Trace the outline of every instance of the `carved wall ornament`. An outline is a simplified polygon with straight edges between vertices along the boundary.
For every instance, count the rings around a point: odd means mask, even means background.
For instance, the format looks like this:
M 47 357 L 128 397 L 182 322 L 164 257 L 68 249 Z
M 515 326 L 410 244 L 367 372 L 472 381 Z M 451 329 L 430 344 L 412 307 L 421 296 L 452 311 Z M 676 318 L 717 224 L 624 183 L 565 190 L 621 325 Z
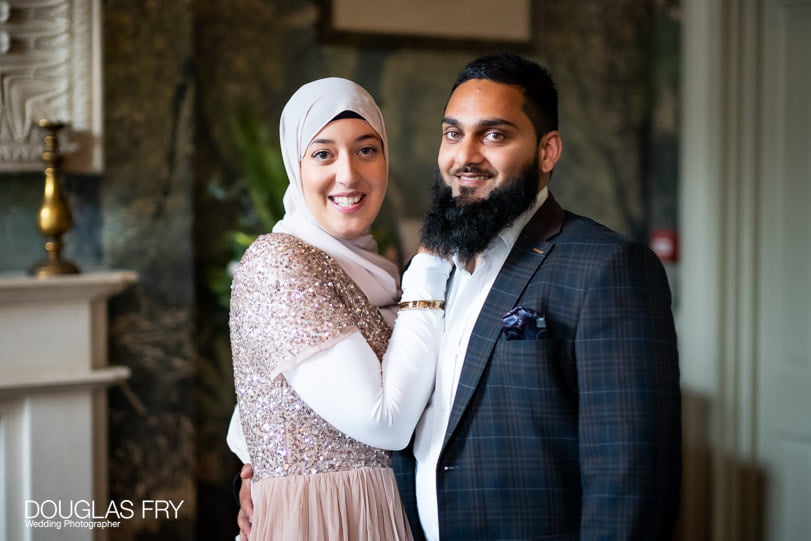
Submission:
M 68 127 L 61 141 L 61 147 L 65 154 L 65 169 L 74 172 L 100 172 L 102 167 L 101 140 L 101 51 L 100 0 L 0 0 L 0 170 L 11 171 L 38 170 L 42 168 L 42 135 L 36 125 L 42 119 L 67 123 Z

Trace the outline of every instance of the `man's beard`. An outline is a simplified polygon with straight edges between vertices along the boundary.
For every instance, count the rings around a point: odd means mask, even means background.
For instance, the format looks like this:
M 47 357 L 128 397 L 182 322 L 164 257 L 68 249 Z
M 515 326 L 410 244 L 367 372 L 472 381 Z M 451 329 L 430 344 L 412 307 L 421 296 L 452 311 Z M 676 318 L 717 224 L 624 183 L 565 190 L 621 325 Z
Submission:
M 442 257 L 449 257 L 455 254 L 463 261 L 467 261 L 484 251 L 493 239 L 523 213 L 532 207 L 535 202 L 539 185 L 538 163 L 536 158 L 535 162 L 524 168 L 517 176 L 507 178 L 502 186 L 493 189 L 485 200 L 471 197 L 469 189 L 462 189 L 459 196 L 453 197 L 451 189 L 436 170 L 432 191 L 433 199 L 426 213 L 421 236 L 421 244 L 430 251 Z

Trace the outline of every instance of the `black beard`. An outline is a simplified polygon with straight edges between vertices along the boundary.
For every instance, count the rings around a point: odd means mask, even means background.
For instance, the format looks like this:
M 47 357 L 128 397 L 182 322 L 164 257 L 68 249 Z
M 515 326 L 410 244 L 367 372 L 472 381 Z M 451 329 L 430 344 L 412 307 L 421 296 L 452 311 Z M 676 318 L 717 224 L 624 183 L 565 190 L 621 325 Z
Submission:
M 455 254 L 463 261 L 468 261 L 485 250 L 492 240 L 504 229 L 508 227 L 523 213 L 532 207 L 535 202 L 539 185 L 538 165 L 536 161 L 525 168 L 516 176 L 507 179 L 503 186 L 493 189 L 487 198 L 478 200 L 471 197 L 463 190 L 460 196 L 453 197 L 451 188 L 445 183 L 438 171 L 435 171 L 435 177 L 432 189 L 433 199 L 426 213 L 422 229 L 421 244 L 430 251 L 442 257 L 450 257 Z

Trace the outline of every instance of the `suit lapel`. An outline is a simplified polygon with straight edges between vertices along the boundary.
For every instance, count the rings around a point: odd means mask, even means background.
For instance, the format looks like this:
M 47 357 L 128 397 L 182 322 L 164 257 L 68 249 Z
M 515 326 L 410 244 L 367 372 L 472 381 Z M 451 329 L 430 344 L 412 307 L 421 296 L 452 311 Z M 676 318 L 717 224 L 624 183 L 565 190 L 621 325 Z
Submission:
M 517 300 L 526 287 L 530 279 L 554 245 L 549 240 L 560 232 L 564 214 L 562 209 L 550 192 L 544 203 L 524 228 L 498 274 L 482 308 L 472 331 L 443 444 L 444 448 L 457 426 L 480 380 L 501 331 L 502 322 L 501 317 L 515 306 Z

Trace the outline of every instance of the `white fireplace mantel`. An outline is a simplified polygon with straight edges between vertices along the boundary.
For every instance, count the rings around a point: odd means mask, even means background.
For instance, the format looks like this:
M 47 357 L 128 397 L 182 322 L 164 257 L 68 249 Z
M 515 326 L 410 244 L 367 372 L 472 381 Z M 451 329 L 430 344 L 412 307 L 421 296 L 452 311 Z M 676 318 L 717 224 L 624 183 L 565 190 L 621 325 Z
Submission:
M 132 271 L 106 271 L 42 278 L 0 274 L 0 476 L 4 481 L 0 491 L 0 541 L 97 540 L 106 538 L 105 532 L 83 528 L 27 527 L 25 521 L 40 503 L 47 501 L 62 502 L 65 506 L 80 500 L 95 502 L 98 508 L 107 505 L 107 441 L 106 388 L 129 377 L 129 368 L 107 365 L 107 300 L 138 280 Z

